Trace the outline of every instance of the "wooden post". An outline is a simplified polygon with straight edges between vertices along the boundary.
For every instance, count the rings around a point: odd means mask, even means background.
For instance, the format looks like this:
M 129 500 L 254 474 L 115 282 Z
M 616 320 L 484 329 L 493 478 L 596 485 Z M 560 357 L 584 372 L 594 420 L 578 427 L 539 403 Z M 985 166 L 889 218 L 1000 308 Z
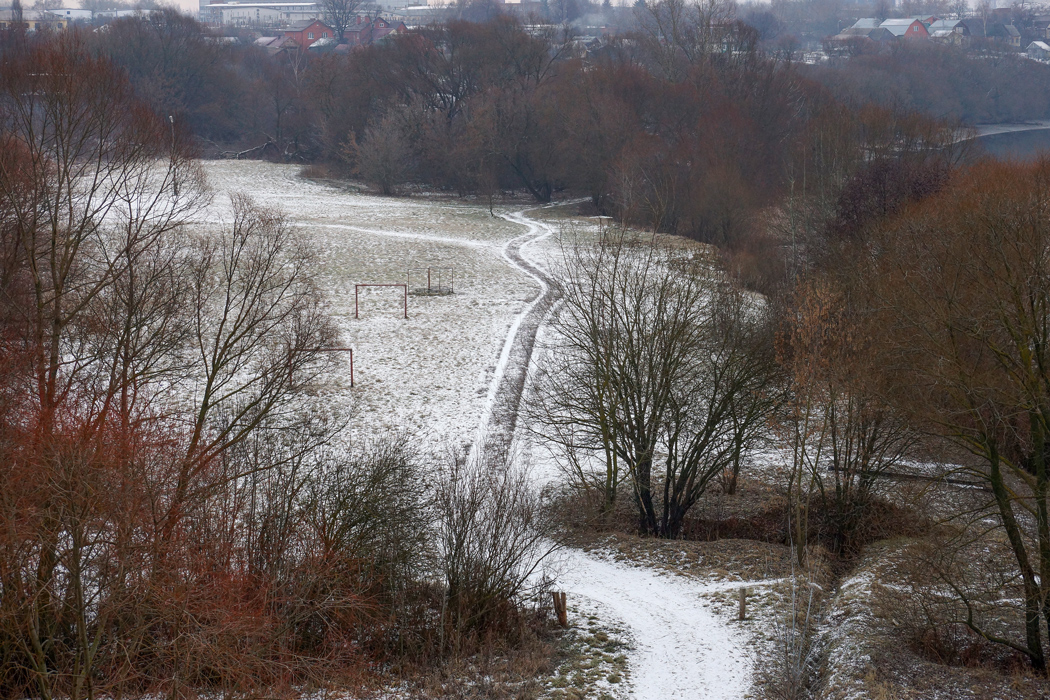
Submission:
M 738 619 L 742 621 L 746 619 L 746 599 L 748 591 L 746 587 L 741 587 L 739 590 L 739 610 Z
M 554 608 L 557 616 L 558 623 L 562 628 L 568 628 L 567 612 L 566 593 L 554 591 L 552 594 L 554 604 Z

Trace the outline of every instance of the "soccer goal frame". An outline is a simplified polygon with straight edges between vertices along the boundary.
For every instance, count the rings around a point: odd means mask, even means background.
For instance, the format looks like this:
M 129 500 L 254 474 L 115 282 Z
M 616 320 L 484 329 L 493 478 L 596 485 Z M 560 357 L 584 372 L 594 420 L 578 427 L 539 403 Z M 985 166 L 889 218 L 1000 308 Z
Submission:
M 410 267 L 407 272 L 407 283 L 412 294 L 429 296 L 454 294 L 455 270 L 454 266 L 429 266 L 427 267 Z M 414 277 L 418 280 L 417 284 L 421 285 L 424 276 L 426 280 L 426 286 L 412 287 Z

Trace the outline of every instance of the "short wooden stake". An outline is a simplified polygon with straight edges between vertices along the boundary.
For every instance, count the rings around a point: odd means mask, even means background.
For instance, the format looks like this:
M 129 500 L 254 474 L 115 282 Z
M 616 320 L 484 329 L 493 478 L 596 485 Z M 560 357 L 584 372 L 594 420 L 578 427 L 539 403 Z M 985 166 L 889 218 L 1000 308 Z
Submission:
M 738 619 L 742 621 L 746 619 L 746 606 L 747 588 L 741 587 L 738 592 L 739 598 L 739 610 Z
M 567 613 L 566 592 L 561 592 L 553 591 L 552 594 L 554 606 L 559 625 L 564 628 L 568 627 Z

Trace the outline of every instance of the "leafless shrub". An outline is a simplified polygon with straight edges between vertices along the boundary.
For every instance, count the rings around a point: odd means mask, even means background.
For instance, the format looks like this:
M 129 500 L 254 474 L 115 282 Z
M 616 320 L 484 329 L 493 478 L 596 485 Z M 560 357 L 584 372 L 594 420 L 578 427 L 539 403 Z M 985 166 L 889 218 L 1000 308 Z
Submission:
M 380 638 L 371 640 L 382 651 L 411 655 L 428 654 L 432 628 L 423 618 L 422 608 L 430 606 L 425 584 L 436 566 L 437 556 L 433 541 L 432 490 L 423 473 L 423 461 L 407 435 L 399 433 L 371 442 L 360 448 L 347 460 L 329 462 L 313 473 L 304 496 L 304 518 L 314 541 L 313 547 L 321 558 L 341 560 L 353 577 L 356 589 L 381 609 L 393 614 L 399 621 L 395 627 L 373 626 Z
M 435 501 L 440 555 L 440 570 L 446 590 L 442 613 L 445 642 L 455 650 L 464 649 L 472 636 L 513 634 L 530 598 L 543 600 L 548 581 L 543 575 L 541 566 L 558 545 L 550 539 L 546 510 L 525 466 L 516 460 L 503 448 L 465 457 L 449 457 L 437 484 Z
M 343 158 L 350 166 L 354 174 L 366 182 L 379 188 L 382 194 L 387 195 L 395 194 L 398 186 L 406 181 L 410 175 L 413 161 L 413 153 L 410 142 L 397 115 L 391 111 L 366 129 L 357 141 L 352 133 L 342 148 Z
M 873 610 L 877 618 L 917 654 L 936 663 L 959 666 L 990 666 L 1011 667 L 1025 664 L 1019 631 L 1023 625 L 1023 591 L 1010 564 L 1010 553 L 1006 544 L 984 536 L 973 538 L 941 527 L 925 538 L 909 544 L 893 555 L 893 570 L 883 585 L 874 586 Z

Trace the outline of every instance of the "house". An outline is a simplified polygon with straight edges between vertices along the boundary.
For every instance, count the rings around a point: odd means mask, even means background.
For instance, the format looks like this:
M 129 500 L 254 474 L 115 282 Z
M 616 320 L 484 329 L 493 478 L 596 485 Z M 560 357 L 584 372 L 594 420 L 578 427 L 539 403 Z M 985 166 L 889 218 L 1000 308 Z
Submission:
M 899 39 L 924 38 L 929 36 L 926 26 L 919 20 L 914 18 L 886 20 L 882 21 L 875 18 L 861 18 L 852 25 L 839 33 L 825 40 L 825 51 L 836 51 L 873 43 L 895 41 Z
M 337 40 L 333 35 L 328 37 L 323 37 L 314 41 L 309 45 L 308 50 L 312 53 L 325 53 L 334 50 L 337 44 Z
M 880 21 L 876 18 L 860 18 L 852 25 L 841 33 L 845 34 L 847 33 L 856 35 L 862 33 L 866 36 L 870 31 L 880 26 Z
M 354 23 L 344 31 L 345 42 L 350 46 L 367 46 L 382 40 L 387 36 L 407 31 L 406 25 L 402 22 L 379 17 L 373 18 L 366 16 L 357 16 Z
M 942 30 L 934 30 L 930 32 L 930 39 L 937 43 L 956 46 L 964 45 L 966 39 L 962 34 L 949 30 L 940 29 Z
M 959 21 L 966 27 L 969 36 L 976 38 L 984 38 L 986 35 L 986 29 L 984 21 L 978 18 L 966 18 Z
M 902 19 L 888 19 L 882 22 L 879 26 L 887 30 L 892 34 L 899 39 L 923 39 L 929 37 L 929 32 L 925 24 L 918 19 L 908 18 Z
M 1020 48 L 1021 39 L 1020 33 L 1013 24 L 997 23 L 990 23 L 987 28 L 987 37 L 998 43 Z
M 963 20 L 947 20 L 942 19 L 934 21 L 927 28 L 932 37 L 936 32 L 949 31 L 964 36 L 969 36 L 969 30 L 966 24 Z
M 284 32 L 284 37 L 293 41 L 296 45 L 305 49 L 310 47 L 311 44 L 320 39 L 325 38 L 331 38 L 335 36 L 334 30 L 315 18 L 314 20 L 305 20 L 291 25 Z
M 875 42 L 894 41 L 895 37 L 887 30 L 879 27 L 869 29 L 860 27 L 850 27 L 838 34 L 827 38 L 825 42 L 825 50 L 857 48 Z
M 953 45 L 962 45 L 968 43 L 970 39 L 969 30 L 966 24 L 960 20 L 937 20 L 929 25 L 928 29 L 931 39 L 938 43 Z
M 299 48 L 297 43 L 292 39 L 281 35 L 279 36 L 266 36 L 258 38 L 254 41 L 254 45 L 263 49 L 270 55 L 275 55 L 283 51 L 293 51 Z
M 65 29 L 69 22 L 65 19 L 46 12 L 39 12 L 35 9 L 22 9 L 22 27 L 28 31 L 42 31 L 48 29 Z M 0 12 L 0 29 L 14 29 L 18 24 L 15 20 L 15 9 L 6 9 Z
M 848 42 L 851 40 L 861 38 L 867 39 L 872 37 L 872 33 L 879 28 L 880 20 L 873 18 L 860 18 L 852 25 L 842 30 L 839 34 L 829 37 L 829 40 L 835 42 Z
M 1033 18 L 1030 27 L 1031 31 L 1042 39 L 1050 39 L 1050 15 L 1038 15 Z
M 1028 46 L 1026 50 L 1028 58 L 1039 60 L 1050 60 L 1050 45 L 1042 41 L 1033 41 Z
M 393 34 L 403 33 L 408 30 L 406 26 L 403 22 L 397 22 L 381 18 L 376 18 L 372 23 L 372 30 L 371 41 L 374 43 L 382 40 L 386 37 Z
M 62 29 L 66 28 L 68 21 L 63 18 L 52 14 L 46 11 L 42 12 L 34 10 L 24 10 L 20 13 L 22 27 L 28 32 Z M 0 30 L 18 28 L 14 10 L 0 11 Z
M 896 40 L 896 38 L 888 29 L 881 27 L 877 27 L 870 31 L 867 38 L 874 42 L 888 42 Z

